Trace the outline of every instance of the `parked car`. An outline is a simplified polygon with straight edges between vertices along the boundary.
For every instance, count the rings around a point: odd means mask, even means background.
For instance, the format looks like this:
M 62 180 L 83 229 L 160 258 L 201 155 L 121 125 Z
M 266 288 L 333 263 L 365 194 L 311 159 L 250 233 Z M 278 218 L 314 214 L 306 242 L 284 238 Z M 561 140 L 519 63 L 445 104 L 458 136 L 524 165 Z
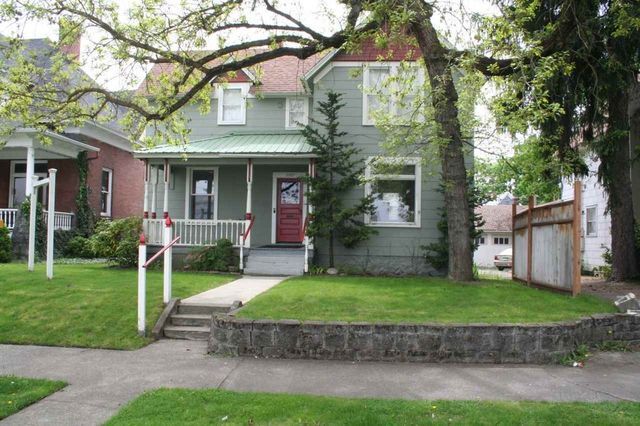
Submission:
M 512 268 L 512 247 L 504 250 L 494 257 L 494 264 L 497 269 L 501 271 L 507 268 Z

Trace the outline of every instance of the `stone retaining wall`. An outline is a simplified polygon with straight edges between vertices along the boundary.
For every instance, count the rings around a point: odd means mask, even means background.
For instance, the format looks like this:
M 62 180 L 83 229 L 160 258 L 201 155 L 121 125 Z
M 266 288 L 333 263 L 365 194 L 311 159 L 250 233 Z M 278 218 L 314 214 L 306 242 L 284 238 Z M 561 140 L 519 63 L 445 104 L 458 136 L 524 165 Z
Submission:
M 247 356 L 333 360 L 489 363 L 549 363 L 556 362 L 580 344 L 592 345 L 606 341 L 640 341 L 640 316 L 621 314 L 587 316 L 579 320 L 545 324 L 383 324 L 278 320 L 250 320 L 227 315 L 213 316 L 209 346 L 210 353 L 230 356 Z

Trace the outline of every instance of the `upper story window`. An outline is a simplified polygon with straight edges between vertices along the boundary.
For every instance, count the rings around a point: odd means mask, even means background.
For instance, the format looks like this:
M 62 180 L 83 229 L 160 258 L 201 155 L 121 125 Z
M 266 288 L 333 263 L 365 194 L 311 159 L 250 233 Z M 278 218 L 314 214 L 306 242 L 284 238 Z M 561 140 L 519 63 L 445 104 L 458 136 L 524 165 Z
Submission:
M 246 122 L 246 97 L 248 90 L 248 85 L 244 84 L 237 84 L 229 83 L 225 85 L 218 87 L 218 124 L 223 125 L 244 125 Z
M 383 159 L 369 160 L 365 173 L 367 180 L 365 187 L 365 194 L 373 196 L 374 213 L 365 217 L 365 222 L 372 225 L 379 226 L 414 227 L 420 227 L 421 181 L 421 169 L 420 160 L 416 158 L 391 158 Z
M 494 245 L 509 245 L 509 243 L 510 239 L 507 237 L 494 237 Z
M 416 117 L 416 107 L 415 102 L 419 88 L 423 86 L 424 80 L 424 73 L 422 68 L 412 64 L 405 64 L 395 63 L 387 65 L 369 65 L 364 68 L 363 77 L 363 125 L 374 125 L 374 112 L 379 112 L 392 114 L 402 119 L 410 119 Z
M 102 170 L 101 179 L 100 209 L 101 216 L 105 216 L 110 217 L 112 210 L 112 197 L 113 175 L 113 170 L 106 168 Z
M 593 237 L 597 236 L 597 206 L 591 206 L 586 208 L 586 236 Z
M 288 129 L 298 129 L 303 127 L 308 124 L 309 102 L 307 98 L 303 97 L 291 97 L 286 99 L 286 110 L 285 127 Z

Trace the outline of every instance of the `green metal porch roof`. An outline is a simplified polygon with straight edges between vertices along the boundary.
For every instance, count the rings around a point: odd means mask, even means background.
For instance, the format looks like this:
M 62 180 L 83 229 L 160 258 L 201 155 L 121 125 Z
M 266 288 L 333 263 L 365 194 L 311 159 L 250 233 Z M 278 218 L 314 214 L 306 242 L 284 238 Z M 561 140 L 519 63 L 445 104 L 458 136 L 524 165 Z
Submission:
M 159 157 L 189 155 L 205 157 L 226 156 L 230 157 L 247 156 L 275 156 L 280 155 L 303 156 L 312 156 L 312 148 L 301 133 L 297 132 L 267 133 L 234 133 L 222 136 L 199 140 L 182 145 L 162 145 L 151 148 L 136 151 L 136 157 L 142 158 L 149 157 Z

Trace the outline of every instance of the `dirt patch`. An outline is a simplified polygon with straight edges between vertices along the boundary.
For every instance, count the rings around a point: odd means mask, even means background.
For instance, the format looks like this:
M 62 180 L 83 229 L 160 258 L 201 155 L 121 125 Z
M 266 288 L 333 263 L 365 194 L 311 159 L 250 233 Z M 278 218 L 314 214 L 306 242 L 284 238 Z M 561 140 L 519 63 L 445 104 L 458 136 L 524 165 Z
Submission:
M 610 282 L 600 279 L 592 277 L 583 277 L 582 282 L 582 292 L 585 294 L 591 294 L 612 301 L 616 299 L 616 297 L 629 293 L 633 293 L 640 298 L 640 284 L 631 282 Z

